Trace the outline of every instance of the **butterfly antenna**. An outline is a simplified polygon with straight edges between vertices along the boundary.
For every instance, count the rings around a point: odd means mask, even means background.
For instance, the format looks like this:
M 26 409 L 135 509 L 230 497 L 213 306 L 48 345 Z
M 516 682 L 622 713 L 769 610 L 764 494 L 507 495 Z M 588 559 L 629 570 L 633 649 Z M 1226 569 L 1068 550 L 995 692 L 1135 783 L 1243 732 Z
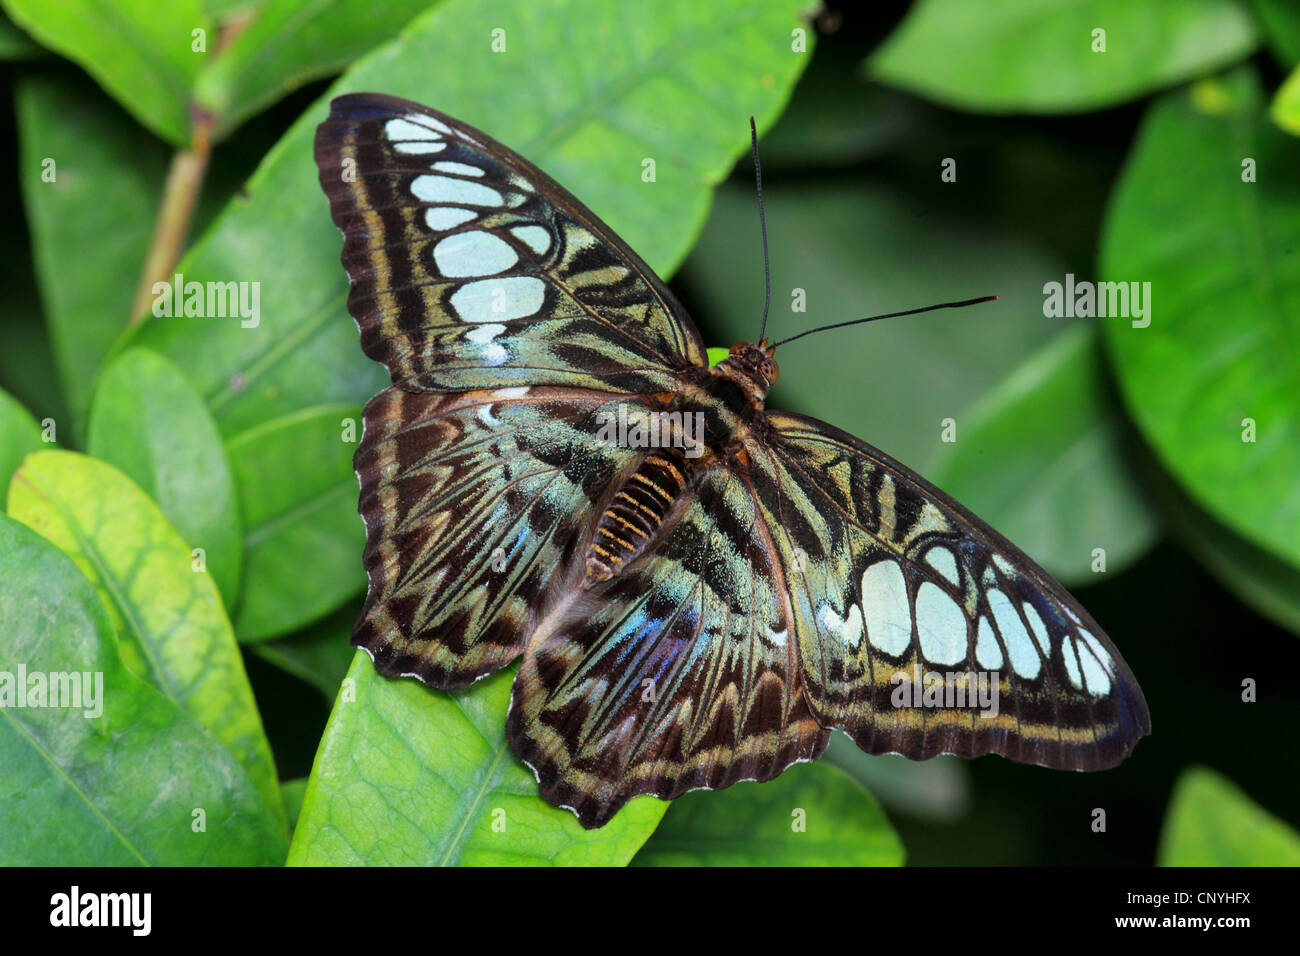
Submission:
M 984 296 L 976 298 L 942 303 L 925 307 L 867 317 L 833 324 L 807 330 L 773 344 L 772 348 L 789 343 L 803 337 L 819 332 L 889 318 L 917 314 L 942 309 L 964 307 L 997 300 L 999 296 Z
M 769 255 L 762 190 L 761 167 L 759 157 L 756 127 L 754 117 L 750 116 L 752 144 L 752 152 L 755 170 L 758 203 L 764 262 L 765 298 L 759 341 L 763 341 L 765 334 L 765 329 L 770 307 L 771 296 L 770 267 Z

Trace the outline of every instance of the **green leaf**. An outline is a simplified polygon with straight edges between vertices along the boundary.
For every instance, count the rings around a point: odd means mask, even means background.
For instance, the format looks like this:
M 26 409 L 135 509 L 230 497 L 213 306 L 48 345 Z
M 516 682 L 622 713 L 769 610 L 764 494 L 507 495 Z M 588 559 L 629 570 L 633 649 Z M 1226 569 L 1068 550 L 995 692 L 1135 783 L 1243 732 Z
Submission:
M 74 862 L 85 866 L 278 864 L 287 850 L 282 820 L 277 820 L 233 756 L 180 708 L 127 669 L 118 654 L 112 624 L 95 590 L 66 555 L 23 525 L 0 514 L 0 660 L 0 673 L 77 674 L 102 675 L 102 688 L 96 696 L 103 713 L 88 720 L 85 698 L 81 708 L 0 706 L 0 806 L 6 834 L 0 842 L 0 865 L 59 866 Z M 206 826 L 196 829 L 200 809 Z
M 797 410 L 849 431 L 923 473 L 941 450 L 942 421 L 959 413 L 1062 327 L 1043 318 L 1041 284 L 1043 275 L 1064 275 L 1065 267 L 1039 247 L 939 214 L 939 207 L 922 210 L 894 198 L 894 189 L 854 176 L 826 178 L 818 185 L 765 184 L 764 192 L 771 249 L 773 303 L 766 332 L 777 340 L 818 325 L 981 294 L 998 294 L 1001 302 L 821 333 L 776 350 L 781 375 L 770 396 L 769 407 Z M 763 304 L 763 261 L 752 189 L 729 185 L 718 191 L 712 216 L 684 272 L 693 300 L 699 301 L 706 342 L 754 341 Z M 797 300 L 791 290 L 804 292 L 806 312 L 792 312 Z
M 1270 111 L 1271 118 L 1282 129 L 1291 134 L 1300 136 L 1300 67 L 1297 67 L 1280 87 L 1275 95 Z
M 128 322 L 137 277 L 141 269 L 152 231 L 154 214 L 167 167 L 166 150 L 84 80 L 69 76 L 43 73 L 18 78 L 16 95 L 24 201 L 31 228 L 36 270 L 63 389 L 80 432 L 101 363 Z M 47 169 L 55 178 L 46 182 Z
M 97 589 L 115 627 L 125 664 L 189 713 L 237 757 L 282 826 L 284 819 L 271 753 L 236 643 L 211 576 L 192 570 L 190 549 L 149 498 L 123 474 L 109 464 L 69 451 L 43 451 L 29 457 L 13 478 L 8 496 L 8 513 L 44 536 L 69 555 Z
M 300 813 L 308 782 L 308 778 L 299 778 L 288 781 L 284 781 L 281 785 L 281 795 L 289 822 L 290 831 L 296 828 L 298 818 Z
M 328 702 L 333 701 L 351 665 L 355 652 L 349 641 L 351 630 L 360 613 L 360 602 L 350 602 L 335 612 L 301 630 L 283 637 L 254 644 L 249 649 L 264 660 L 320 690 Z
M 799 80 L 787 108 L 761 142 L 761 159 L 764 172 L 806 173 L 810 167 L 841 167 L 885 155 L 924 129 L 925 118 L 936 110 L 912 97 L 870 81 L 860 70 L 855 70 L 861 55 L 856 43 L 846 49 L 835 46 L 823 46 Z
M 792 53 L 790 37 L 808 0 L 726 0 L 706 5 L 687 0 L 664 4 L 571 0 L 541 9 L 528 0 L 510 0 L 489 6 L 462 0 L 448 0 L 417 19 L 400 38 L 359 61 L 329 93 L 374 89 L 431 104 L 491 133 L 572 188 L 656 269 L 669 274 L 689 249 L 704 219 L 712 189 L 749 145 L 746 119 L 752 112 L 762 130 L 774 120 L 809 55 Z M 328 402 L 364 402 L 387 383 L 382 369 L 363 356 L 346 309 L 347 281 L 339 262 L 340 240 L 321 192 L 311 150 L 315 127 L 328 115 L 325 96 L 296 123 L 248 183 L 247 198 L 233 204 L 179 266 L 187 280 L 260 281 L 262 319 L 257 328 L 242 328 L 238 319 L 152 319 L 139 328 L 137 341 L 168 356 L 199 387 L 227 437 L 279 416 Z M 643 158 L 657 159 L 656 182 L 642 182 Z M 493 29 L 505 30 L 506 53 L 492 53 Z M 596 70 L 580 50 L 605 50 Z
M 1154 460 L 1150 459 L 1144 469 L 1144 482 L 1160 505 L 1172 533 L 1203 566 L 1227 589 L 1260 614 L 1300 635 L 1300 570 L 1280 560 L 1234 532 L 1197 505 Z
M 1300 10 L 1293 0 L 1253 0 L 1253 8 L 1279 63 L 1285 68 L 1290 68 L 1300 64 Z
M 246 562 L 244 591 L 234 625 L 241 642 L 256 641 L 288 633 L 333 610 L 366 585 L 360 558 L 365 542 L 364 526 L 357 512 L 358 486 L 351 459 L 361 435 L 361 409 L 353 404 L 316 407 L 265 423 L 231 439 L 227 446 L 242 508 Z
M 1174 3 L 1143 0 L 920 0 L 868 64 L 877 79 L 951 106 L 980 111 L 1015 112 L 1068 112 L 1111 106 L 1246 58 L 1256 48 L 1256 28 L 1250 14 L 1235 0 L 1184 0 Z M 1094 52 L 1094 29 L 1105 29 L 1105 52 Z
M 208 54 L 192 52 L 192 30 L 205 29 L 209 51 L 216 41 L 199 0 L 171 0 L 160 4 L 153 0 L 24 0 L 3 0 L 3 5 L 15 22 L 46 46 L 77 62 L 106 90 L 150 130 L 175 145 L 187 145 L 190 135 L 190 93 L 195 79 Z M 50 123 L 84 123 L 88 118 L 61 113 L 49 116 Z M 79 112 L 92 112 L 82 105 Z
M 21 404 L 6 392 L 0 391 L 0 492 L 8 488 L 11 477 L 27 455 L 43 448 L 40 426 Z
M 6 16 L 0 12 L 0 62 L 10 62 L 40 58 L 44 53 L 43 49 L 35 43 Z
M 1101 320 L 1125 403 L 1164 467 L 1220 522 L 1291 564 L 1300 568 L 1300 409 L 1295 400 L 1300 374 L 1300 257 L 1293 253 L 1300 241 L 1300 143 L 1278 132 L 1264 120 L 1258 87 L 1250 73 L 1242 71 L 1196 90 L 1171 93 L 1152 107 L 1108 209 L 1101 251 L 1101 276 L 1114 281 L 1150 281 L 1152 303 L 1149 327 L 1134 328 L 1126 318 Z M 1243 182 L 1245 159 L 1256 162 L 1258 182 Z
M 203 548 L 206 564 L 228 608 L 238 598 L 243 544 L 231 470 L 214 422 L 200 398 L 178 370 L 161 356 L 143 349 L 131 349 L 110 363 L 100 378 L 90 416 L 87 451 L 94 456 L 115 465 L 153 499 L 189 546 Z
M 1157 518 L 1129 465 L 1124 418 L 1109 392 L 1097 331 L 1092 324 L 1078 324 L 1031 356 L 957 420 L 956 442 L 946 444 L 931 474 L 935 483 L 985 519 L 1064 583 L 1083 583 L 1096 579 L 1095 548 L 1104 549 L 1104 572 L 1116 572 L 1137 560 L 1153 544 L 1158 532 Z
M 355 58 L 394 36 L 413 16 L 429 6 L 429 0 L 373 0 L 364 4 L 345 0 L 319 0 L 307 5 L 298 0 L 267 0 L 250 23 L 198 76 L 194 98 L 217 117 L 213 139 L 222 139 L 249 116 L 312 80 L 338 72 Z
M 632 801 L 604 828 L 585 831 L 571 812 L 544 803 L 532 772 L 512 755 L 505 740 L 504 725 L 515 668 L 510 668 L 457 693 L 438 692 L 410 679 L 389 680 L 377 675 L 367 654 L 359 651 L 332 713 L 315 760 L 289 856 L 289 865 L 622 865 L 628 861 L 657 825 L 667 804 L 647 796 Z
M 768 783 L 743 782 L 720 792 L 700 791 L 689 793 L 673 802 L 661 824 L 634 859 L 636 865 L 671 866 L 900 866 L 905 858 L 903 846 L 876 800 L 843 771 L 821 762 L 793 766 Z
M 1160 842 L 1159 866 L 1233 867 L 1238 866 L 1300 866 L 1300 834 L 1254 802 L 1233 783 L 1212 770 L 1202 767 L 1191 767 L 1183 772 L 1176 784 Z

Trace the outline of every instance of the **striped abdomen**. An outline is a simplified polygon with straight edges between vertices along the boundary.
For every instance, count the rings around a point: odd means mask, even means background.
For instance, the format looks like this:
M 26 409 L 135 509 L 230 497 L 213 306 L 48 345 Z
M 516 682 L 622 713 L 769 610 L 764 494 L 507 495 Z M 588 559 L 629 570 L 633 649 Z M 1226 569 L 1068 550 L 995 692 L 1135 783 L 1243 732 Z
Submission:
M 586 556 L 586 578 L 589 585 L 606 580 L 618 574 L 622 568 L 642 552 L 662 523 L 670 508 L 686 487 L 689 463 L 679 448 L 664 448 L 651 451 L 622 485 L 600 518 Z

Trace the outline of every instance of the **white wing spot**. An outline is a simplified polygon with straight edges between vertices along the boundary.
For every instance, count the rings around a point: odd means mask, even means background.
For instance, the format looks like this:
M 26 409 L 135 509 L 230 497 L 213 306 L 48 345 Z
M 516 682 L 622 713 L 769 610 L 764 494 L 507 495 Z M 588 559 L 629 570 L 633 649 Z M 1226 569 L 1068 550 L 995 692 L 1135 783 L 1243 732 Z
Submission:
M 911 642 L 912 623 L 907 588 L 901 569 L 897 562 L 886 559 L 873 564 L 865 570 L 862 576 L 862 612 L 870 643 L 883 652 L 896 657 L 901 656 Z
M 466 277 L 495 275 L 513 266 L 519 260 L 515 250 L 504 240 L 488 232 L 474 230 L 451 235 L 438 242 L 433 251 L 434 259 L 440 272 L 447 277 Z
M 394 148 L 397 152 L 405 154 L 430 154 L 438 152 L 444 149 L 446 144 L 439 142 L 419 142 L 407 141 L 394 143 Z
M 1080 674 L 1077 642 L 1072 639 L 1064 639 L 1062 643 L 1062 656 L 1067 677 L 1072 686 L 1082 691 L 1082 682 Z
M 1110 692 L 1111 682 L 1108 671 L 1114 666 L 1110 656 L 1097 638 L 1086 630 L 1080 629 L 1081 637 L 1090 654 L 1079 654 L 1083 674 L 1090 693 L 1097 696 L 1104 696 Z
M 414 122 L 428 127 L 445 134 L 450 134 L 454 131 L 449 126 L 433 117 L 418 113 L 414 114 L 408 114 L 408 118 Z
M 411 192 L 419 201 L 433 203 L 484 206 L 503 206 L 504 199 L 497 190 L 483 184 L 446 176 L 427 174 L 416 177 L 411 183 Z
M 485 279 L 466 283 L 450 297 L 450 303 L 463 321 L 479 323 L 505 322 L 535 314 L 543 305 L 545 294 L 545 283 L 533 276 L 514 276 L 494 279 Z M 493 309 L 498 302 L 499 308 Z
M 941 546 L 934 546 L 926 554 L 925 559 L 927 563 L 955 585 L 959 585 L 959 577 L 955 558 L 953 554 L 948 548 Z
M 1017 674 L 1026 679 L 1035 679 L 1041 671 L 1041 659 L 1010 599 L 1001 590 L 993 589 L 987 592 L 987 599 L 1002 636 L 1012 667 Z
M 955 601 L 938 586 L 930 582 L 924 582 L 919 588 L 916 601 L 916 614 L 917 630 L 923 655 L 930 661 L 938 664 L 953 665 L 963 661 L 967 655 L 968 638 L 966 617 Z
M 483 361 L 489 366 L 501 366 L 508 357 L 508 352 L 502 344 L 493 341 L 496 335 L 506 331 L 506 326 L 498 323 L 477 325 L 470 329 L 466 334 L 466 340 L 483 346 L 482 353 Z
M 432 169 L 439 172 L 444 172 L 464 176 L 481 177 L 485 174 L 482 168 L 467 164 L 450 161 L 440 161 L 433 164 Z
M 414 122 L 409 119 L 397 118 L 388 121 L 385 125 L 385 136 L 391 141 L 424 141 L 441 139 L 438 135 L 422 122 Z
M 1025 618 L 1028 622 L 1034 637 L 1046 658 L 1050 658 L 1051 646 L 1048 631 L 1041 617 L 1035 608 L 1027 602 L 1023 602 L 1021 607 Z
M 824 604 L 819 608 L 817 617 L 819 625 L 831 636 L 843 646 L 859 647 L 862 641 L 863 631 L 863 619 L 861 610 L 855 603 L 849 606 L 847 615 L 842 618 L 832 605 Z
M 551 241 L 550 233 L 544 228 L 536 225 L 525 225 L 511 228 L 511 232 L 514 236 L 527 245 L 536 253 L 540 255 L 545 254 L 549 248 Z
M 451 229 L 475 218 L 478 214 L 471 210 L 448 206 L 439 206 L 426 209 L 426 223 L 433 231 L 445 231 Z
M 981 615 L 979 619 L 975 652 L 977 663 L 986 670 L 993 671 L 1000 670 L 1004 665 L 1004 658 L 991 625 L 986 616 Z

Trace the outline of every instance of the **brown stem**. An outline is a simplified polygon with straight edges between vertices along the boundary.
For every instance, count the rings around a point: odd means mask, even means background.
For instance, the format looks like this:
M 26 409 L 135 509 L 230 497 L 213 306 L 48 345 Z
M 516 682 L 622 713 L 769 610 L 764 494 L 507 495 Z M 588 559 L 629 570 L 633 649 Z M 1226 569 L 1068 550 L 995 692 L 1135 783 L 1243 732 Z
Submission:
M 173 269 L 179 259 L 204 178 L 210 155 L 208 133 L 211 127 L 211 117 L 201 115 L 194 124 L 193 146 L 175 153 L 168 173 L 154 230 L 136 291 L 128 328 L 139 325 L 149 313 L 154 296 L 153 287 L 157 282 L 170 280 Z
M 138 326 L 148 315 L 154 297 L 153 286 L 158 282 L 171 280 L 173 269 L 180 257 L 209 162 L 212 135 L 217 119 L 210 111 L 195 107 L 193 111 L 191 146 L 176 153 L 170 167 L 152 237 L 139 280 L 127 328 Z M 213 56 L 219 56 L 251 23 L 255 16 L 251 12 L 236 16 L 221 26 Z

